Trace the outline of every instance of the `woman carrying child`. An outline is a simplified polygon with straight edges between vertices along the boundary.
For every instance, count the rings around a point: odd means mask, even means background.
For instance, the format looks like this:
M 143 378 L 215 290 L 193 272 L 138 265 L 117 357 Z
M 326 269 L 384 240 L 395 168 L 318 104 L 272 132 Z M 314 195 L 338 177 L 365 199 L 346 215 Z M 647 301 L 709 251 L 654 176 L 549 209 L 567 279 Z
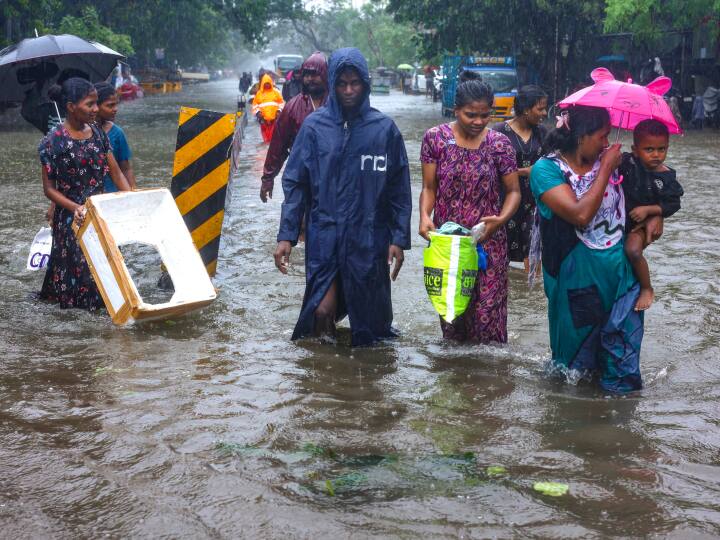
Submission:
M 98 106 L 97 123 L 107 135 L 112 149 L 113 155 L 131 188 L 136 189 L 136 182 L 134 172 L 130 161 L 132 154 L 123 130 L 115 123 L 119 102 L 119 98 L 114 86 L 106 82 L 100 82 L 94 84 L 98 97 Z M 113 182 L 109 173 L 104 180 L 104 193 L 119 191 L 117 187 Z
M 479 272 L 468 309 L 451 324 L 441 320 L 442 335 L 447 339 L 485 343 L 507 341 L 508 256 L 505 224 L 517 210 L 520 200 L 515 152 L 507 137 L 499 132 L 487 129 L 492 112 L 493 92 L 489 85 L 473 78 L 471 73 L 463 72 L 455 96 L 455 122 L 434 127 L 427 131 L 423 140 L 421 151 L 423 186 L 420 198 L 420 234 L 428 240 L 428 233 L 449 221 L 471 228 L 481 222 L 487 225 L 480 240 L 488 256 L 486 272 Z M 500 199 L 504 189 L 505 201 Z
M 643 315 L 634 309 L 640 289 L 623 248 L 623 239 L 626 220 L 624 195 L 616 169 L 622 161 L 619 144 L 607 148 L 611 117 L 605 108 L 574 106 L 562 114 L 555 129 L 548 134 L 545 146 L 550 153 L 535 164 L 531 170 L 530 183 L 537 202 L 540 222 L 533 236 L 539 233 L 542 241 L 542 266 L 545 292 L 547 296 L 550 340 L 554 368 L 572 379 L 578 376 L 598 376 L 601 387 L 607 391 L 617 393 L 639 390 L 642 386 L 639 362 L 643 328 Z M 537 253 L 530 252 L 531 273 L 535 268 Z
M 67 119 L 43 139 L 38 147 L 42 169 L 43 192 L 55 205 L 53 216 L 53 240 L 50 257 L 40 297 L 66 308 L 78 307 L 93 310 L 103 306 L 103 302 L 98 292 L 72 228 L 73 221 L 81 224 L 84 218 L 84 204 L 88 197 L 103 193 L 104 176 L 109 173 L 120 190 L 131 190 L 113 155 L 107 135 L 95 125 L 98 110 L 96 89 L 89 81 L 79 78 L 70 78 L 60 86 L 52 86 L 49 91 L 49 97 L 56 102 L 64 103 L 67 111 Z

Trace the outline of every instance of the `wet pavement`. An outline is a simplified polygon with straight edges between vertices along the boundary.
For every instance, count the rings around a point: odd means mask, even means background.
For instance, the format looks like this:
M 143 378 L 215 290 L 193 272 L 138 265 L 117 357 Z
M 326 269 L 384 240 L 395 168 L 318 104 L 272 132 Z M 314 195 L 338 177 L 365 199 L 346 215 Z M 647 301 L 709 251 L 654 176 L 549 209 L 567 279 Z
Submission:
M 685 187 L 682 210 L 667 222 L 664 237 L 647 251 L 658 301 L 647 314 L 642 363 L 647 389 L 632 398 L 607 398 L 588 386 L 574 387 L 546 379 L 542 367 L 549 356 L 545 300 L 540 287 L 528 292 L 522 272 L 512 271 L 508 346 L 459 346 L 441 341 L 438 321 L 422 287 L 422 239 L 416 236 L 392 295 L 399 340 L 371 349 L 350 350 L 347 329 L 336 346 L 288 341 L 303 298 L 303 250 L 294 250 L 290 275 L 277 273 L 272 259 L 282 194 L 265 205 L 257 197 L 265 149 L 256 124 L 250 122 L 225 224 L 217 274 L 218 300 L 207 309 L 178 320 L 117 329 L 104 312 L 63 311 L 33 299 L 43 275 L 24 271 L 30 240 L 42 224 L 47 202 L 42 193 L 36 149 L 40 133 L 24 127 L 0 130 L 0 187 L 6 210 L 0 248 L 0 538 L 166 537 L 171 538 L 299 538 L 716 537 L 720 532 L 720 375 L 717 190 L 720 183 L 719 132 L 693 132 L 672 140 L 668 161 Z M 169 186 L 179 104 L 229 112 L 234 108 L 236 81 L 220 81 L 123 105 L 118 119 L 133 149 L 136 174 L 141 187 Z M 415 208 L 420 186 L 419 145 L 425 129 L 444 120 L 424 96 L 373 96 L 373 105 L 394 117 L 405 138 L 412 169 Z M 533 491 L 536 480 L 568 483 L 569 494 L 555 498 Z

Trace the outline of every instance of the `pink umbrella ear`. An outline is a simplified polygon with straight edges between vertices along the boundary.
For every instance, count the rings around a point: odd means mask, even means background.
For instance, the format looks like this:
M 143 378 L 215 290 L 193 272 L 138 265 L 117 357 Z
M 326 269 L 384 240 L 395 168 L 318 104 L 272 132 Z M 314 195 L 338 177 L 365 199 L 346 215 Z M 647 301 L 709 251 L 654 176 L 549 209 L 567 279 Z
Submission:
M 672 82 L 670 78 L 665 76 L 661 76 L 649 83 L 646 87 L 651 93 L 661 96 L 668 92 L 672 86 Z
M 597 83 L 615 80 L 615 79 L 611 72 L 605 68 L 601 67 L 593 70 L 590 75 L 593 81 Z

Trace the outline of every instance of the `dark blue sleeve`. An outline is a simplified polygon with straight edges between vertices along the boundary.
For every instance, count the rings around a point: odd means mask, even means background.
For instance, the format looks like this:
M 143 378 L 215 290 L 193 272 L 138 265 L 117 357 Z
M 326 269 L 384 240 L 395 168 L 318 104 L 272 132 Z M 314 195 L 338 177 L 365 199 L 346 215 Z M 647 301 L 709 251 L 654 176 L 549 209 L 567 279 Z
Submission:
M 391 208 L 391 243 L 405 250 L 410 249 L 411 245 L 410 235 L 412 208 L 412 200 L 409 165 L 403 138 L 397 127 L 393 124 L 390 134 L 389 149 L 390 161 L 393 165 L 393 170 L 389 172 L 386 189 L 386 194 Z
M 300 130 L 293 146 L 283 174 L 282 181 L 284 196 L 284 201 L 281 208 L 281 218 L 277 241 L 290 241 L 294 247 L 297 242 L 306 206 L 309 189 L 309 174 L 306 164 L 305 156 L 310 155 L 313 142 L 310 131 L 304 124 Z
M 661 192 L 659 204 L 662 210 L 662 216 L 665 218 L 669 217 L 676 213 L 681 207 L 680 199 L 685 192 L 679 182 L 674 177 L 670 181 L 666 182 L 664 190 Z

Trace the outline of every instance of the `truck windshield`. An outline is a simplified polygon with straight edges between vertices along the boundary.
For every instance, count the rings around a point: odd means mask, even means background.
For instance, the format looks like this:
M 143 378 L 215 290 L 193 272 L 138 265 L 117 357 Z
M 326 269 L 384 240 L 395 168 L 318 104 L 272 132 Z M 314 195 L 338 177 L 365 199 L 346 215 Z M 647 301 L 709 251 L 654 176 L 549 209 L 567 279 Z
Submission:
M 507 93 L 517 89 L 517 74 L 513 71 L 503 71 L 481 70 L 483 71 L 478 71 L 483 81 L 491 85 L 495 93 Z
M 302 65 L 302 57 L 294 56 L 287 56 L 283 57 L 281 56 L 277 58 L 277 64 L 279 69 L 286 71 L 298 68 Z

